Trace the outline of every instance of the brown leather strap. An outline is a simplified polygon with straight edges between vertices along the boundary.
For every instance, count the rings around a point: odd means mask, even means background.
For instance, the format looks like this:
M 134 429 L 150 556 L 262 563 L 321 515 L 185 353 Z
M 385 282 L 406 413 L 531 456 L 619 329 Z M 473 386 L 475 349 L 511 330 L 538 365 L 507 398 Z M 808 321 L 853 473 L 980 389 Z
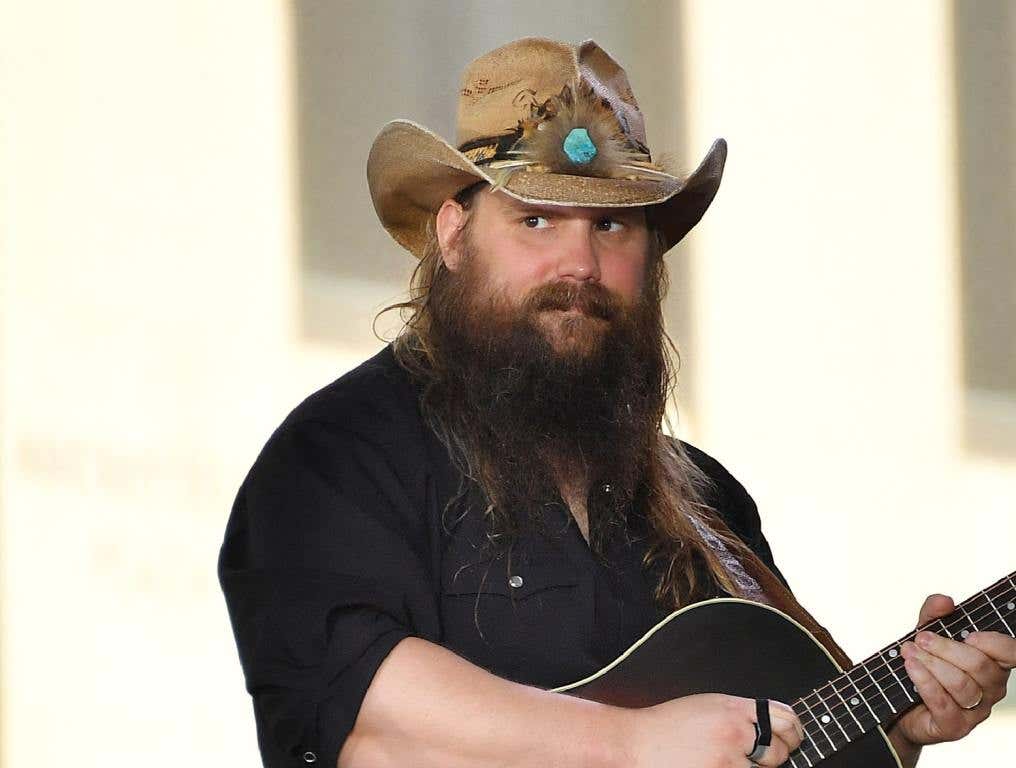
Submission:
M 827 630 L 817 622 L 758 556 L 746 546 L 741 546 L 736 556 L 748 574 L 756 580 L 772 607 L 781 611 L 808 629 L 844 670 L 852 668 L 853 664 L 849 657 L 838 645 Z M 737 541 L 737 537 L 717 515 L 710 522 L 717 531 Z
M 811 632 L 844 670 L 849 669 L 853 666 L 851 659 L 838 645 L 827 630 L 815 620 L 813 616 L 804 608 L 784 585 L 754 553 L 746 549 L 740 558 L 747 572 L 757 580 L 773 607 L 785 613 Z

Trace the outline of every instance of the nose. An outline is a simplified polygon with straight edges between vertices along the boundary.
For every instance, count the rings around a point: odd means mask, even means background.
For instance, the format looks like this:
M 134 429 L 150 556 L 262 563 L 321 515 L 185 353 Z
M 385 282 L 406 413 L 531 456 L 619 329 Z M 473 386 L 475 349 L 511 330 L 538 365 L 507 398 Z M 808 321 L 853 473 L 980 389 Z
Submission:
M 590 232 L 582 230 L 570 232 L 567 237 L 561 238 L 558 244 L 560 249 L 557 265 L 557 278 L 564 280 L 573 280 L 579 282 L 593 281 L 598 282 L 600 278 L 600 266 Z

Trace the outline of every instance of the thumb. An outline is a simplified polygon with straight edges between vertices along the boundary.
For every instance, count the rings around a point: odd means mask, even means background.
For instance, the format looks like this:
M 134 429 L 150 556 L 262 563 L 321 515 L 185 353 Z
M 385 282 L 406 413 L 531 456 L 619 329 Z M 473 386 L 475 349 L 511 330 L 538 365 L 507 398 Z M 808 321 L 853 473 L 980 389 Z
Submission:
M 921 626 L 938 618 L 943 617 L 951 613 L 955 610 L 955 605 L 953 599 L 948 596 L 940 594 L 932 594 L 924 602 L 921 608 L 917 627 Z

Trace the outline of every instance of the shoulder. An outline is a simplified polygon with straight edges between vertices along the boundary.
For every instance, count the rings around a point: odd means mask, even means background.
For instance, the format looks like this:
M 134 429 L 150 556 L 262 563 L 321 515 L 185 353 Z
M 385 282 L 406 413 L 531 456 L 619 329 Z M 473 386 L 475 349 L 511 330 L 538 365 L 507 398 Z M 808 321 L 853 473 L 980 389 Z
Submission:
M 696 446 L 684 441 L 678 441 L 686 454 L 708 479 L 708 485 L 703 490 L 706 502 L 716 511 L 731 530 L 750 546 L 754 546 L 761 532 L 761 523 L 756 504 L 747 490 L 731 472 L 715 458 Z
M 719 483 L 737 482 L 728 470 L 715 458 L 697 446 L 682 440 L 676 440 L 672 438 L 672 442 L 679 443 L 681 447 L 696 465 L 700 469 L 712 480 Z
M 321 474 L 334 477 L 350 473 L 386 476 L 405 481 L 417 476 L 423 467 L 426 441 L 424 424 L 419 411 L 418 394 L 408 373 L 398 364 L 389 345 L 380 352 L 301 401 L 272 432 L 260 452 L 252 470 L 274 474 L 291 470 L 294 466 L 317 469 Z
M 307 397 L 294 408 L 280 425 L 282 429 L 301 422 L 316 422 L 336 424 L 351 431 L 369 432 L 395 426 L 418 417 L 417 392 L 407 372 L 397 362 L 389 344 L 372 357 Z
M 397 362 L 389 344 L 372 357 L 307 397 L 291 411 L 277 428 L 269 442 L 283 435 L 297 435 L 313 431 L 337 435 L 386 451 L 407 452 L 412 445 L 424 439 L 423 421 L 419 409 L 419 393 L 410 376 Z
M 705 502 L 714 509 L 731 531 L 747 545 L 784 585 L 789 587 L 785 578 L 776 565 L 771 548 L 763 532 L 760 517 L 756 503 L 744 486 L 717 460 L 696 446 L 680 441 L 681 446 L 687 455 L 708 478 L 708 487 L 704 489 Z
M 426 493 L 432 468 L 413 387 L 388 350 L 383 351 L 301 401 L 269 435 L 239 486 L 227 527 L 227 541 L 255 537 L 263 551 L 324 552 L 336 541 L 365 536 L 365 531 L 419 532 L 425 524 Z

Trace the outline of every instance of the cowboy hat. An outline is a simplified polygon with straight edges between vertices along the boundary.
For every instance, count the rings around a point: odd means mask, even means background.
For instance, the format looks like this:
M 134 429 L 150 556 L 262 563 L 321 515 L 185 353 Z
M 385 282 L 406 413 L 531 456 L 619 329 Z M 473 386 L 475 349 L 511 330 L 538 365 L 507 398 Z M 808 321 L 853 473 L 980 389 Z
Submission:
M 374 141 L 367 162 L 368 186 L 379 220 L 398 243 L 420 258 L 427 242 L 427 223 L 446 199 L 481 181 L 520 200 L 542 204 L 602 207 L 653 206 L 652 214 L 669 250 L 700 220 L 719 188 L 726 156 L 726 141 L 717 139 L 695 171 L 685 178 L 670 174 L 651 159 L 642 116 L 623 69 L 595 42 L 588 40 L 577 46 L 540 38 L 526 38 L 506 44 L 474 60 L 464 72 L 458 101 L 456 147 L 416 122 L 396 119 L 383 127 Z

